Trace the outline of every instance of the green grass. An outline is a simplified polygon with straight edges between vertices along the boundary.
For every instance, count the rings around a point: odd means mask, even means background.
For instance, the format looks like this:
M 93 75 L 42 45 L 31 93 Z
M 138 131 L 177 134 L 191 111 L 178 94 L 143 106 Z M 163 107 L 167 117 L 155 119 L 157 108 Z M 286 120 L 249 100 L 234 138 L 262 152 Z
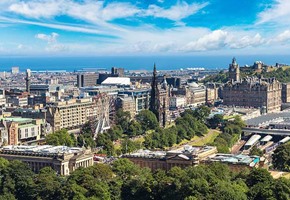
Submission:
M 281 176 L 287 179 L 290 179 L 290 173 L 286 173 Z
M 226 115 L 222 118 L 225 120 L 233 119 L 235 116 L 233 115 Z
M 208 134 L 203 137 L 198 137 L 193 139 L 189 144 L 193 146 L 201 146 L 213 143 L 215 139 L 220 133 L 218 130 L 210 130 Z

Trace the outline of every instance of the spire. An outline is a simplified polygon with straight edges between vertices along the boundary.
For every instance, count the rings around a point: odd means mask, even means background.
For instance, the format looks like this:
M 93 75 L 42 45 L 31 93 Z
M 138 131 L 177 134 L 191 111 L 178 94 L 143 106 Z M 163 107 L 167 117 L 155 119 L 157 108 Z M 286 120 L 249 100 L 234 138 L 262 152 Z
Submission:
M 159 92 L 157 79 L 157 75 L 156 64 L 154 63 L 153 75 L 152 79 L 151 88 L 151 92 L 150 97 L 151 95 L 150 101 L 150 105 L 149 110 L 153 112 L 158 120 L 159 122 L 160 118 L 160 109 Z
M 156 76 L 157 75 L 156 64 L 154 63 L 153 75 Z

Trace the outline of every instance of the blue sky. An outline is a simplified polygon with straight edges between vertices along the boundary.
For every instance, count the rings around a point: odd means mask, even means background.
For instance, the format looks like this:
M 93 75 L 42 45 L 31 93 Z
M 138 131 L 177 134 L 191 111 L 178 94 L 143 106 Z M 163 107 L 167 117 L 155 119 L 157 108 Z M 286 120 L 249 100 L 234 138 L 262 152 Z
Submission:
M 91 56 L 106 55 L 222 55 L 289 54 L 290 40 L 290 0 L 167 0 L 122 0 L 118 1 L 110 0 L 101 1 L 93 0 L 0 0 L 0 56 L 41 56 L 45 55 L 62 56 L 78 56 L 87 55 Z

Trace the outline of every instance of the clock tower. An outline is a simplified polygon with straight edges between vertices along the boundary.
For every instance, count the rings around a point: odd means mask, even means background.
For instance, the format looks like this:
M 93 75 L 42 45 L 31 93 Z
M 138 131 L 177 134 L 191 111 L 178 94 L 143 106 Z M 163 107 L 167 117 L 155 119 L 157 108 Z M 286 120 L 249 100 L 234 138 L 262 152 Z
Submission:
M 236 61 L 235 56 L 232 60 L 232 62 L 229 66 L 229 81 L 233 81 L 238 82 L 240 81 L 240 71 L 239 66 Z

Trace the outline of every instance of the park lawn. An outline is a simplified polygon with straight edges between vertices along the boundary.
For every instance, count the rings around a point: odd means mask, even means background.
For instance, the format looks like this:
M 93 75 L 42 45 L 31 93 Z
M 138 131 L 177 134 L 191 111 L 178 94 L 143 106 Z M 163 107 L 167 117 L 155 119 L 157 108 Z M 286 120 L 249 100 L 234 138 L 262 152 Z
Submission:
M 290 179 L 290 173 L 286 173 L 281 176 L 287 179 Z
M 233 115 L 227 116 L 229 115 L 226 115 L 222 118 L 225 120 L 233 119 L 235 116 Z
M 206 135 L 202 137 L 198 137 L 191 142 L 189 144 L 193 146 L 202 146 L 213 143 L 216 138 L 220 133 L 220 131 L 216 130 L 209 130 L 209 133 Z
M 283 66 L 282 69 L 285 70 L 290 68 L 290 66 Z

